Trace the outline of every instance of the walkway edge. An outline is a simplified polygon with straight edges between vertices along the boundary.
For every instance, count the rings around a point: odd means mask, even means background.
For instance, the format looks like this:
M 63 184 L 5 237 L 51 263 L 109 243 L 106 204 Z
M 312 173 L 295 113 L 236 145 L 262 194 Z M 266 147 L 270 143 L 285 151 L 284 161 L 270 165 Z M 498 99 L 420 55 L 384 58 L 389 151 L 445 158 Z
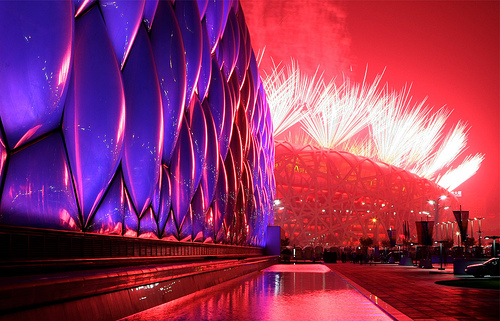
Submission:
M 338 271 L 330 269 L 333 272 L 339 275 L 343 279 L 350 285 L 364 296 L 378 307 L 389 316 L 395 320 L 402 321 L 412 321 L 413 319 L 409 317 L 400 311 L 390 305 L 384 301 L 362 287 L 358 284 L 347 277 Z
M 20 301 L 28 304 L 9 310 L 0 310 L 0 321 L 10 321 L 71 320 L 76 321 L 99 320 L 105 321 L 119 319 L 213 286 L 265 268 L 278 262 L 278 257 L 269 256 L 244 260 L 224 261 L 219 264 L 213 261 L 206 261 L 207 268 L 194 263 L 186 264 L 185 268 L 193 264 L 192 268 L 171 269 L 174 275 L 166 275 L 170 271 L 153 266 L 137 267 L 137 271 L 125 271 L 121 274 L 119 270 L 106 271 L 99 276 L 67 278 L 61 275 L 62 282 L 50 281 L 48 286 L 43 282 L 33 283 L 33 287 L 27 287 L 21 283 L 17 289 L 15 285 L 5 288 L 2 298 L 13 299 L 13 303 Z M 30 303 L 39 297 L 50 299 L 34 303 Z M 102 288 L 107 289 L 103 293 L 99 292 Z M 125 286 L 117 286 L 117 281 Z

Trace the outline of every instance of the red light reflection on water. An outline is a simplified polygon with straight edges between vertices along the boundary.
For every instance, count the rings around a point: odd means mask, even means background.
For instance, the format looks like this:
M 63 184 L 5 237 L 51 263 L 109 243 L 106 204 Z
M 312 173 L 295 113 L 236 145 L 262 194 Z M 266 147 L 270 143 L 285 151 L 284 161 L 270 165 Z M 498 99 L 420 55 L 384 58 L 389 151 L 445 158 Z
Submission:
M 313 272 L 259 272 L 201 291 L 131 316 L 124 320 L 297 320 L 393 320 L 372 303 L 333 272 L 326 272 L 320 269 Z M 290 265 L 285 270 L 289 270 L 294 266 Z M 299 270 L 305 270 L 303 264 Z

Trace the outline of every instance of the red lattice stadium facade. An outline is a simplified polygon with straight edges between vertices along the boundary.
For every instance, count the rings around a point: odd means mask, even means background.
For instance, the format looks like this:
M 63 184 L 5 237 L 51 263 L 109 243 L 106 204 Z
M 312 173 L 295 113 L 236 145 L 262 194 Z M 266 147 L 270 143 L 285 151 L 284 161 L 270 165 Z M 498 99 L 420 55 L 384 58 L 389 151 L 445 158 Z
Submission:
M 415 221 L 429 219 L 428 213 L 432 215 L 430 219 L 440 222 L 452 221 L 452 210 L 457 207 L 458 201 L 451 193 L 428 180 L 399 168 L 346 152 L 311 146 L 295 146 L 285 142 L 276 142 L 275 175 L 276 180 L 275 225 L 281 226 L 291 245 L 302 246 L 308 245 L 337 246 L 358 245 L 360 237 L 372 237 L 376 246 L 383 240 L 388 238 L 387 229 L 396 230 L 399 243 L 403 237 L 403 221 L 409 222 L 411 239 L 417 241 Z M 447 195 L 445 204 L 447 208 L 443 205 L 436 211 L 434 205 L 429 204 L 429 200 L 435 200 L 442 195 Z

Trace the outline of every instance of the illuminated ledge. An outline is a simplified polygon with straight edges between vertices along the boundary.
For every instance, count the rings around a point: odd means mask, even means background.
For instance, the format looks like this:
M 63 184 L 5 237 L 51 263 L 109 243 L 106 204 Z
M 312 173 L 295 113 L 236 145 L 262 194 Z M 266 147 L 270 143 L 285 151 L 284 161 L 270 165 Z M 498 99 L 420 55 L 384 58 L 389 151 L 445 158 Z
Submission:
M 0 225 L 0 275 L 31 274 L 33 269 L 36 273 L 45 272 L 55 272 L 81 269 L 104 268 L 116 266 L 127 266 L 143 264 L 154 264 L 167 263 L 175 261 L 190 261 L 208 258 L 240 258 L 260 256 L 264 255 L 263 248 L 255 247 L 193 242 L 168 241 L 164 240 L 85 233 Z
M 184 264 L 152 265 L 98 270 L 76 271 L 53 274 L 0 278 L 0 319 L 5 320 L 39 320 L 41 315 L 56 320 L 87 320 L 92 319 L 115 320 L 224 282 L 268 267 L 277 262 L 278 257 L 261 257 L 242 260 L 217 260 Z

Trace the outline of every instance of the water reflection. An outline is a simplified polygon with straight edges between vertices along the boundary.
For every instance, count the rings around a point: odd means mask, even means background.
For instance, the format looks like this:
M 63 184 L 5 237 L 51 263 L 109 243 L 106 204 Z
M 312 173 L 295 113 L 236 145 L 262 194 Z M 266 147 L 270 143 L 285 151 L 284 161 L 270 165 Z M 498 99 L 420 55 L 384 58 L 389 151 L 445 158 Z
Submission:
M 290 272 L 290 268 L 283 272 L 278 268 L 256 273 L 204 290 L 145 311 L 129 317 L 124 320 L 287 320 L 393 320 L 333 272 L 329 271 Z

